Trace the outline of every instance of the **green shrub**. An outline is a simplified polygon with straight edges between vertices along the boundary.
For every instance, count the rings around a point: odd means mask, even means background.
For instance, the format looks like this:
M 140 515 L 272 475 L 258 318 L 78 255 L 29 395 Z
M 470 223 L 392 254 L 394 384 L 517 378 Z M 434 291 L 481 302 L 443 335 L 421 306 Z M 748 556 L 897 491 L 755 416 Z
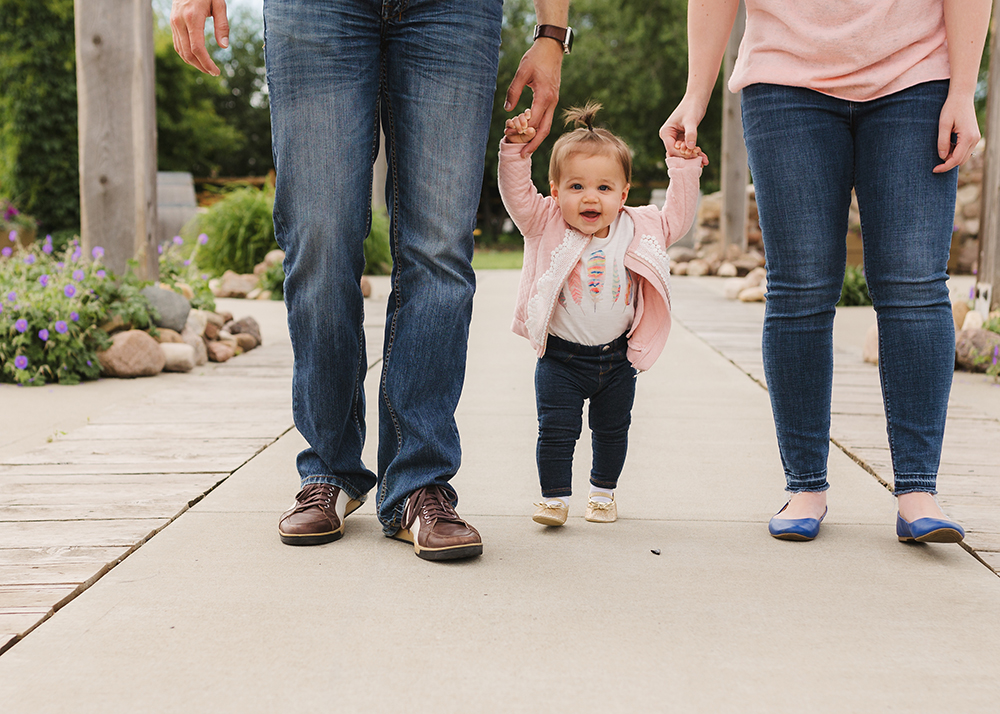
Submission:
M 366 264 L 364 273 L 371 275 L 385 275 L 390 274 L 392 267 L 392 256 L 389 238 L 389 219 L 387 213 L 383 210 L 373 210 L 371 229 L 364 246 Z
M 101 371 L 96 353 L 110 345 L 110 339 L 100 326 L 116 317 L 128 326 L 149 329 L 155 316 L 140 291 L 144 285 L 130 272 L 119 280 L 100 265 L 104 250 L 96 246 L 89 257 L 83 255 L 77 240 L 71 241 L 63 253 L 56 252 L 49 237 L 25 249 L 11 241 L 0 250 L 0 369 L 0 381 L 36 386 L 51 382 L 74 384 L 86 379 L 96 379 Z
M 208 236 L 201 233 L 193 243 L 193 247 L 189 249 L 182 237 L 176 235 L 168 244 L 159 246 L 159 281 L 173 290 L 183 294 L 185 286 L 191 290 L 189 301 L 193 308 L 211 311 L 215 310 L 214 295 L 209 286 L 209 274 L 201 271 L 197 262 L 200 247 L 207 244 Z
M 838 306 L 858 306 L 871 305 L 872 303 L 868 289 L 863 267 L 847 266 L 844 279 L 841 296 Z
M 251 187 L 234 189 L 203 213 L 196 217 L 184 230 L 185 237 L 190 239 L 197 234 L 206 234 L 209 238 L 201 250 L 201 267 L 213 274 L 220 275 L 228 269 L 239 273 L 251 273 L 254 267 L 263 260 L 267 252 L 278 247 L 275 240 L 272 215 L 274 196 L 273 189 L 269 188 L 262 190 Z
M 283 286 L 285 275 L 282 264 L 278 263 L 267 269 L 260 277 L 260 286 L 262 290 L 270 291 L 272 300 L 279 300 L 283 298 Z
M 0 190 L 38 220 L 45 232 L 80 226 L 74 12 L 74 0 L 0 0 L 0 162 Z

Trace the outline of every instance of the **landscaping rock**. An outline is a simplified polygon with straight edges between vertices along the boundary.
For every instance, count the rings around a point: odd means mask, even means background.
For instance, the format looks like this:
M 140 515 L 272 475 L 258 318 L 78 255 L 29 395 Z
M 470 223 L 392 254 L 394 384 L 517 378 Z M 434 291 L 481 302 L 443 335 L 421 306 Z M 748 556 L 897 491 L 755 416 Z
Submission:
M 179 332 L 173 330 L 169 328 L 160 328 L 158 331 L 157 341 L 162 344 L 167 343 L 167 344 L 174 343 L 185 343 Z
M 745 280 L 737 277 L 738 278 L 731 278 L 726 280 L 723 287 L 724 295 L 727 299 L 733 300 L 737 298 L 742 291 L 751 286 L 746 285 Z
M 258 276 L 252 275 L 240 275 L 228 269 L 223 275 L 218 288 L 214 291 L 215 297 L 245 298 L 247 294 L 257 287 L 258 283 Z
M 221 330 L 227 321 L 222 314 L 210 311 L 199 311 L 205 318 L 207 323 L 213 324 Z
M 163 371 L 176 372 L 187 372 L 191 370 L 197 365 L 195 364 L 196 356 L 195 349 L 190 345 L 182 342 L 180 343 L 161 343 L 160 347 L 163 352 L 165 359 L 165 363 Z
M 214 341 L 207 344 L 207 348 L 209 360 L 216 362 L 225 362 L 232 358 L 235 354 L 234 348 L 222 342 Z
M 970 310 L 966 315 L 961 326 L 961 331 L 969 330 L 973 330 L 982 328 L 984 321 L 982 315 L 978 312 L 974 310 Z
M 738 298 L 740 301 L 747 302 L 760 302 L 765 300 L 765 290 L 761 286 L 747 288 L 739 293 Z
M 189 300 L 181 294 L 155 286 L 148 286 L 141 291 L 142 295 L 146 298 L 159 315 L 159 319 L 154 322 L 158 327 L 165 327 L 179 332 L 184 328 L 191 306 Z
M 686 263 L 698 257 L 696 251 L 690 247 L 675 245 L 666 250 L 673 263 Z
M 963 327 L 965 318 L 970 310 L 967 299 L 961 299 L 953 300 L 952 309 L 956 331 L 960 331 Z
M 956 363 L 962 369 L 977 372 L 985 372 L 992 364 L 994 352 L 1000 345 L 1000 335 L 991 331 L 979 328 L 973 329 L 964 329 L 959 332 L 956 343 Z
M 865 340 L 862 351 L 862 357 L 863 361 L 871 364 L 878 365 L 879 360 L 878 327 L 876 323 L 869 327 L 866 333 Z
M 681 262 L 672 264 L 670 270 L 672 275 L 687 275 L 689 262 Z
M 765 268 L 761 266 L 750 271 L 744 278 L 747 287 L 756 287 L 765 283 L 767 274 Z
M 249 334 L 255 339 L 257 345 L 262 344 L 262 338 L 259 325 L 253 317 L 246 317 L 237 321 L 227 324 L 225 329 L 232 335 L 237 335 L 242 333 Z
M 736 277 L 738 273 L 737 267 L 732 263 L 727 261 L 722 263 L 719 267 L 716 273 L 719 277 L 730 278 Z
M 250 333 L 239 333 L 234 336 L 243 352 L 247 352 L 255 348 L 258 344 L 255 338 Z
M 192 310 L 189 314 L 184 329 L 189 330 L 200 338 L 204 335 L 208 320 L 204 311 L 196 310 Z M 184 330 L 182 330 L 182 335 Z
M 208 360 L 208 356 L 205 339 L 187 326 L 181 333 L 182 340 L 194 349 L 195 355 L 195 366 L 199 366 L 205 364 Z
M 711 271 L 709 263 L 705 260 L 701 259 L 695 259 L 687 263 L 687 275 L 692 276 L 702 276 L 710 274 Z
M 114 334 L 112 346 L 104 352 L 99 352 L 97 356 L 101 366 L 102 376 L 125 378 L 130 378 L 155 375 L 162 371 L 166 361 L 161 345 L 146 332 L 139 330 L 128 330 Z
M 220 329 L 218 326 L 211 322 L 206 325 L 204 333 L 204 337 L 209 340 L 217 339 Z

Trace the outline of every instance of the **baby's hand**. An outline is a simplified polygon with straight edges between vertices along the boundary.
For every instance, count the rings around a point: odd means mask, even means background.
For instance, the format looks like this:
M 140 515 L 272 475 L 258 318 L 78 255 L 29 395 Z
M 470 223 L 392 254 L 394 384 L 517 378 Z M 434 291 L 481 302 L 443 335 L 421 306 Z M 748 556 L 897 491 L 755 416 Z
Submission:
M 669 151 L 667 155 L 687 159 L 691 159 L 701 156 L 702 166 L 707 166 L 709 162 L 707 157 L 698 146 L 690 150 L 683 141 L 677 141 Z
M 510 119 L 506 120 L 504 133 L 507 141 L 511 143 L 528 143 L 535 137 L 536 129 L 527 125 L 530 119 L 531 113 L 530 108 L 520 114 Z

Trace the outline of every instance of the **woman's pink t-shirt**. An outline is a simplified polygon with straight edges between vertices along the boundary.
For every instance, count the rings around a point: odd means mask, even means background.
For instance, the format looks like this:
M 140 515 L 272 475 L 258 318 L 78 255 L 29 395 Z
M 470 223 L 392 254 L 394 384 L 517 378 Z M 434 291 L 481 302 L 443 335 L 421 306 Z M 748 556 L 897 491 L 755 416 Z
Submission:
M 747 21 L 736 64 L 728 86 L 733 93 L 753 83 L 768 83 L 809 88 L 835 97 L 856 101 L 875 99 L 923 82 L 950 78 L 942 0 L 746 0 Z

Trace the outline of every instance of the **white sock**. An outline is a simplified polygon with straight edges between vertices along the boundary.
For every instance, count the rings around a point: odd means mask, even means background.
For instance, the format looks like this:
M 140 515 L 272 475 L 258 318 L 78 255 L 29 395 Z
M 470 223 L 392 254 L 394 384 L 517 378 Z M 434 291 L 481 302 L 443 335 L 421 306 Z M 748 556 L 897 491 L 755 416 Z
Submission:
M 590 490 L 589 499 L 599 503 L 607 504 L 612 502 L 614 494 L 614 490 L 610 490 L 605 488 L 601 488 L 591 485 Z
M 568 507 L 569 503 L 569 496 L 565 497 L 551 497 L 547 498 L 543 497 L 546 505 L 554 507 Z

